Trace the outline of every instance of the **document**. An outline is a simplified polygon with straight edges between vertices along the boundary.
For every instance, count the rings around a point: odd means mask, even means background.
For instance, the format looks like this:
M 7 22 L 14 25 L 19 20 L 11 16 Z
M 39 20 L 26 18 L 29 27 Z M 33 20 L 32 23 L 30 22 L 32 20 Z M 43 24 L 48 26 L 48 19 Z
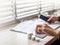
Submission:
M 56 29 L 60 26 L 60 22 L 59 24 L 50 24 L 41 19 L 37 19 L 37 20 L 32 21 L 34 20 L 25 21 L 19 24 L 10 30 L 22 33 L 33 33 L 35 31 L 37 23 L 38 24 L 45 23 L 49 25 L 51 28 Z
M 11 29 L 11 31 L 13 31 L 26 34 L 31 33 L 35 30 L 33 25 L 33 21 L 31 19 L 30 21 L 26 21 L 18 24 L 18 25 Z
M 56 23 L 52 24 L 48 24 L 51 28 L 55 29 L 55 30 L 60 27 L 60 24 L 59 23 Z
M 60 27 L 60 23 L 53 23 L 49 24 L 49 23 L 41 19 L 37 19 L 39 20 L 35 20 L 34 22 L 37 26 L 37 24 L 45 23 L 51 27 L 51 28 L 56 29 L 59 27 Z

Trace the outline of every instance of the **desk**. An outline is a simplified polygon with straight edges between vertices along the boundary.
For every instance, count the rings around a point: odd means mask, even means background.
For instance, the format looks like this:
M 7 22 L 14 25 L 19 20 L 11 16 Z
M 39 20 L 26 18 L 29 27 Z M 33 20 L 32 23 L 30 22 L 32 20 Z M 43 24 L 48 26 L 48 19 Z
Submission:
M 50 45 L 59 38 L 57 36 L 48 41 L 45 45 Z
M 29 40 L 27 36 L 29 35 L 26 34 L 20 34 L 21 43 L 20 41 L 21 45 L 46 45 L 47 43 L 48 42 L 54 38 L 55 37 L 49 36 L 45 37 L 47 38 L 41 39 L 40 38 L 40 42 L 35 41 L 31 40 Z
M 40 19 L 39 20 L 31 21 L 33 20 L 23 22 L 19 24 L 15 27 L 11 29 L 13 31 L 26 34 L 33 33 L 33 32 L 35 29 L 37 24 L 41 24 L 42 22 L 44 23 L 46 22 Z M 54 42 L 57 38 L 57 37 L 52 36 L 48 36 L 43 39 L 39 39 L 42 41 L 39 43 L 38 44 L 39 45 L 49 45 Z M 31 43 L 31 45 L 37 45 L 36 43 L 38 42 L 33 42 L 35 43 Z M 28 39 L 27 37 L 26 39 Z M 30 42 L 32 42 L 31 40 Z M 30 45 L 29 43 L 28 45 Z M 28 41 L 27 42 L 28 44 Z

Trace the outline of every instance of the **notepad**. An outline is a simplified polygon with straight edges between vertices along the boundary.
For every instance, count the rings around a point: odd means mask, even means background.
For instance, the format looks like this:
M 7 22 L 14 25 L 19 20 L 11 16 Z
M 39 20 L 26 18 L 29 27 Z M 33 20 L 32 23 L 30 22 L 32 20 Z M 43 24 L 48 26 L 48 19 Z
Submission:
M 49 24 L 49 23 L 41 19 L 37 19 L 39 20 L 35 20 L 34 22 L 36 25 L 41 23 L 45 23 L 49 25 L 51 28 L 56 29 L 59 27 L 60 27 L 60 23 L 53 23 Z
M 17 32 L 24 33 L 34 33 L 32 32 L 36 29 L 36 25 L 41 23 L 45 23 L 45 21 L 40 19 L 37 19 L 33 21 L 32 20 L 23 22 L 19 24 L 10 30 Z M 51 28 L 56 29 L 60 26 L 60 22 L 59 24 L 49 24 L 46 22 Z
M 34 35 L 31 35 L 42 39 L 46 37 L 48 35 L 44 34 L 36 34 L 35 31 L 35 29 L 32 34 Z
M 51 28 L 55 29 L 55 30 L 60 27 L 60 24 L 54 23 L 56 24 L 48 24 Z

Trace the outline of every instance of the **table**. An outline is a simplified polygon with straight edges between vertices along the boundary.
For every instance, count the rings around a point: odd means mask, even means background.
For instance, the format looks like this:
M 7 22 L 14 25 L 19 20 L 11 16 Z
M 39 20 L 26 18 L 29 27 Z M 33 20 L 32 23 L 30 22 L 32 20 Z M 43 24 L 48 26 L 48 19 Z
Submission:
M 54 43 L 54 41 L 55 41 L 59 38 L 57 36 L 48 41 L 45 45 L 52 45 L 50 44 Z
M 33 20 L 23 22 L 19 24 L 15 27 L 11 29 L 13 31 L 26 34 L 33 33 L 33 31 L 34 31 L 37 24 L 41 24 L 42 22 L 44 23 L 46 22 L 40 19 L 38 20 L 31 21 Z M 49 45 L 53 43 L 58 37 L 56 36 L 57 37 L 51 36 L 47 36 L 43 39 L 39 39 L 41 40 L 40 44 L 39 42 L 38 45 Z M 36 43 L 35 41 L 34 45 Z M 30 44 L 32 45 L 34 43 Z M 26 37 L 26 39 L 27 39 L 27 38 Z
M 21 45 L 50 45 L 58 38 L 53 36 L 48 36 L 43 39 L 40 39 L 40 42 L 35 41 L 28 39 L 27 35 L 28 36 L 27 34 L 19 33 L 17 34 L 21 36 L 19 36 L 19 41 L 21 38 L 21 43 L 20 41 Z

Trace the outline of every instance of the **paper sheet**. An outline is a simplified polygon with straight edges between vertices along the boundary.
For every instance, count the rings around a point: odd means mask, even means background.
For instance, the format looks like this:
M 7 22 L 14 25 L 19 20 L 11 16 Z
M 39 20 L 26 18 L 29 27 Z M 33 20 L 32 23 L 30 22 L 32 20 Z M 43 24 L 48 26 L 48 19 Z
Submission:
M 49 24 L 50 27 L 54 29 L 58 29 L 56 28 L 60 27 L 60 24 Z
M 23 22 L 19 24 L 15 27 L 10 30 L 13 30 L 18 32 L 27 33 L 33 33 L 31 32 L 35 31 L 37 23 L 38 24 L 43 23 L 47 23 L 51 28 L 55 29 L 60 26 L 60 24 L 49 24 L 46 22 L 40 19 L 39 19 L 32 21 L 33 20 Z

